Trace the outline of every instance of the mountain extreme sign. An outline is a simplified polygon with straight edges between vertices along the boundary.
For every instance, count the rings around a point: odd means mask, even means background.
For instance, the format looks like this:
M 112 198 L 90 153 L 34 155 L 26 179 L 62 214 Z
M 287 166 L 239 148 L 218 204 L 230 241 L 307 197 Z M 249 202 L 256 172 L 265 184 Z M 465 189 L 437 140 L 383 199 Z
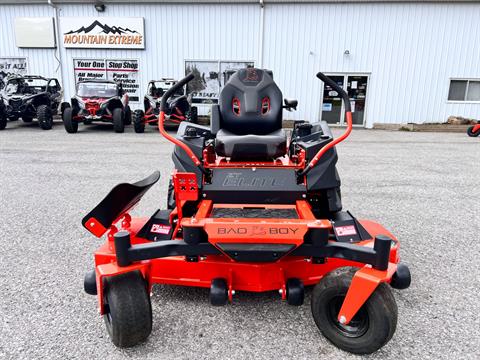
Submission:
M 104 48 L 127 49 L 145 49 L 144 36 L 144 22 L 143 18 L 133 18 L 101 17 L 95 18 L 73 17 L 61 17 L 60 25 L 63 38 L 63 45 L 67 48 Z

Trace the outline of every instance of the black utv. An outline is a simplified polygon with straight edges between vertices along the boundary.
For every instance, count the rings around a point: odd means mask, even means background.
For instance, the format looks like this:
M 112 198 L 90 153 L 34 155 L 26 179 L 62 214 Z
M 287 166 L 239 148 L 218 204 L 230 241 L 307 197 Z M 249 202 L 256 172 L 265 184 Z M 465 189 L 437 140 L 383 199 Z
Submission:
M 5 85 L 0 94 L 0 131 L 6 127 L 8 121 L 14 121 L 20 118 L 26 123 L 30 123 L 34 118 L 38 118 L 38 123 L 41 129 L 48 130 L 52 128 L 53 124 L 53 115 L 57 114 L 58 109 L 62 99 L 63 93 L 58 80 L 53 78 L 49 79 L 40 76 L 24 75 L 26 76 L 15 75 L 7 79 Z

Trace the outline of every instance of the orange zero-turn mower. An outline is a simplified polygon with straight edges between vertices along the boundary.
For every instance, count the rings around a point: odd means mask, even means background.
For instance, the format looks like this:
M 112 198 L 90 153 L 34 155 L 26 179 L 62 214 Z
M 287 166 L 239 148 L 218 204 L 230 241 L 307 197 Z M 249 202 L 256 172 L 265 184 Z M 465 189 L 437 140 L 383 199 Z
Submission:
M 304 286 L 314 286 L 311 298 L 311 310 L 316 324 L 325 337 L 341 349 L 357 354 L 372 353 L 388 342 L 395 332 L 397 321 L 397 306 L 390 287 L 405 289 L 411 284 L 408 267 L 399 263 L 399 240 L 381 225 L 367 220 L 359 220 L 347 211 L 342 211 L 339 177 L 335 167 L 337 160 L 335 146 L 346 138 L 352 130 L 352 116 L 348 96 L 343 89 L 321 72 L 316 75 L 343 98 L 348 126 L 344 134 L 335 139 L 325 122 L 315 123 L 297 122 L 290 136 L 282 129 L 282 111 L 296 109 L 297 100 L 284 100 L 271 71 L 249 68 L 236 72 L 222 89 L 218 105 L 212 105 L 211 127 L 182 122 L 175 137 L 164 130 L 166 104 L 169 97 L 194 77 L 191 73 L 168 90 L 162 98 L 158 129 L 164 137 L 175 144 L 172 156 L 175 168 L 172 176 L 166 210 L 158 210 L 150 217 L 133 218 L 128 214 L 149 188 L 159 180 L 159 171 L 139 182 L 118 184 L 83 220 L 84 227 L 97 237 L 106 236 L 106 241 L 95 253 L 95 268 L 85 275 L 85 292 L 97 296 L 99 309 L 114 344 L 120 347 L 133 346 L 147 339 L 152 329 L 150 290 L 155 283 L 209 288 L 211 305 L 224 305 L 232 301 L 236 291 L 260 292 L 277 291 L 289 305 L 299 306 L 304 303 Z
M 477 124 L 472 126 L 468 127 L 467 132 L 468 136 L 472 137 L 476 137 L 480 135 L 480 120 Z

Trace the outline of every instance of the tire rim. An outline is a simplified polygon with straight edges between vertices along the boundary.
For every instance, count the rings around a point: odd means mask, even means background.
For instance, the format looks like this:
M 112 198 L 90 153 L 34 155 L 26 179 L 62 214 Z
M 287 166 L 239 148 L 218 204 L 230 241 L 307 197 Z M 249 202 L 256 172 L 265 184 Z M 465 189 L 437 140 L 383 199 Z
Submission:
M 369 327 L 369 320 L 368 313 L 364 306 L 362 307 L 348 324 L 341 324 L 337 318 L 344 300 L 346 298 L 343 296 L 336 296 L 330 300 L 327 306 L 327 315 L 328 319 L 333 326 L 344 336 L 350 338 L 357 338 L 363 336 L 367 331 Z

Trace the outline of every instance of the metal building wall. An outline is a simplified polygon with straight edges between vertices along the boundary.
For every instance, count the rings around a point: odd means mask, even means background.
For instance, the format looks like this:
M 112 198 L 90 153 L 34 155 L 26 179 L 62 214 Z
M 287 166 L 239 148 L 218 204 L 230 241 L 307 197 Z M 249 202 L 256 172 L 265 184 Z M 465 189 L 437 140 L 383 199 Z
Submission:
M 46 76 L 53 75 L 59 64 L 54 58 L 55 49 L 29 49 L 17 48 L 15 44 L 14 23 L 16 17 L 53 17 L 52 9 L 46 5 L 2 5 L 0 8 L 0 57 L 26 57 L 28 62 L 28 73 L 45 75 Z
M 480 119 L 480 104 L 447 103 L 449 77 L 480 78 L 480 4 L 416 4 L 410 3 L 378 4 L 345 4 L 306 4 L 302 5 L 278 4 L 266 7 L 265 28 L 265 65 L 273 69 L 285 95 L 295 95 L 299 98 L 300 118 L 319 119 L 321 92 L 321 83 L 313 77 L 317 71 L 330 72 L 364 72 L 371 73 L 367 94 L 366 117 L 368 128 L 375 123 L 444 122 L 450 114 Z M 349 57 L 343 54 L 347 48 L 350 52 Z
M 274 71 L 275 77 L 285 96 L 299 98 L 298 112 L 284 114 L 286 118 L 317 120 L 320 115 L 322 84 L 314 76 L 317 71 L 370 73 L 365 117 L 369 128 L 373 123 L 442 122 L 450 115 L 480 118 L 480 103 L 447 103 L 449 77 L 480 78 L 480 21 L 480 5 L 473 3 L 389 3 L 271 4 L 267 3 L 265 9 L 263 66 Z M 254 60 L 257 65 L 260 59 L 259 44 L 260 6 L 256 4 L 198 4 L 194 5 L 140 4 L 133 2 L 129 4 L 108 4 L 105 13 L 98 14 L 92 4 L 76 4 L 60 5 L 60 16 L 137 16 L 145 18 L 146 50 L 61 49 L 64 66 L 64 79 L 67 99 L 73 93 L 73 58 L 131 58 L 140 60 L 142 85 L 152 78 L 164 76 L 182 77 L 185 59 L 208 60 Z M 52 77 L 57 66 L 54 49 L 17 49 L 14 42 L 13 25 L 14 18 L 20 16 L 53 16 L 53 9 L 45 5 L 2 5 L 0 9 L 0 56 L 28 56 L 30 71 Z M 349 57 L 343 54 L 347 48 L 350 52 Z
M 259 8 L 255 5 L 160 5 L 131 3 L 131 5 L 121 4 L 108 5 L 105 12 L 100 14 L 95 10 L 92 4 L 62 5 L 61 16 L 69 17 L 74 16 L 93 16 L 144 17 L 145 31 L 145 50 L 111 50 L 89 49 L 62 49 L 68 83 L 72 88 L 74 83 L 73 70 L 73 58 L 98 58 L 139 59 L 141 83 L 146 88 L 147 81 L 163 77 L 169 77 L 180 78 L 184 76 L 184 60 L 258 60 L 258 50 Z

